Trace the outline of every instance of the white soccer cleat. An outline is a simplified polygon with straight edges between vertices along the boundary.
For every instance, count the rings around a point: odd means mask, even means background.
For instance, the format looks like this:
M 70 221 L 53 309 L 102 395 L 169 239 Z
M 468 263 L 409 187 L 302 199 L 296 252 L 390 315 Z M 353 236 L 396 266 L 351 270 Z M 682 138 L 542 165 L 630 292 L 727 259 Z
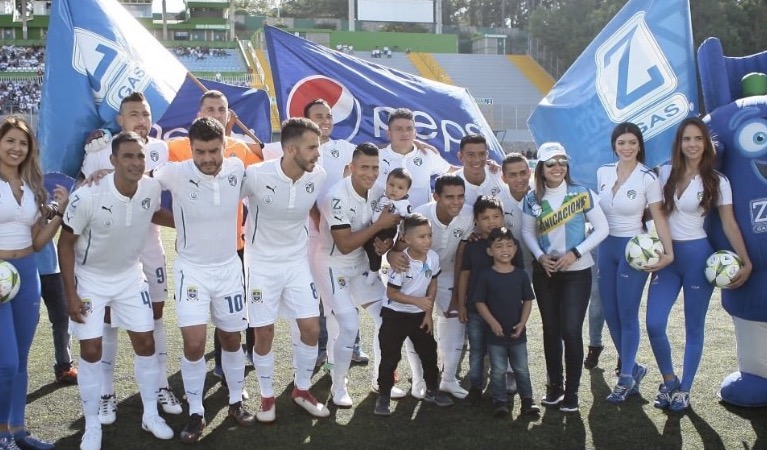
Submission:
M 390 393 L 390 399 L 401 399 L 406 397 L 407 393 L 403 390 L 395 386 L 393 386 Z M 377 384 L 374 381 L 371 386 L 371 391 L 374 393 L 379 394 L 379 389 Z
M 439 390 L 450 394 L 455 397 L 459 399 L 465 399 L 468 395 L 469 392 L 466 389 L 462 388 L 457 380 L 452 381 L 442 381 L 439 386 Z
M 295 403 L 301 407 L 311 415 L 318 418 L 324 418 L 330 415 L 329 409 L 323 404 L 317 401 L 311 393 L 307 390 L 300 390 L 295 387 L 291 395 Z
M 170 414 L 177 415 L 182 413 L 183 408 L 180 402 L 173 392 L 173 391 L 166 387 L 164 388 L 160 388 L 158 392 L 158 402 L 162 408 L 165 413 Z
M 157 415 L 142 419 L 142 429 L 151 433 L 158 439 L 167 440 L 172 439 L 174 435 L 174 432 L 160 416 Z
M 101 450 L 102 435 L 101 427 L 91 427 L 86 429 L 81 439 L 80 450 Z
M 268 397 L 266 398 L 262 398 L 260 410 L 256 412 L 256 417 L 259 422 L 266 423 L 270 423 L 276 421 L 276 406 L 274 397 Z
M 426 386 L 424 381 L 420 381 L 413 384 L 411 388 L 411 396 L 417 399 L 422 400 L 426 397 Z
M 331 387 L 332 396 L 332 400 L 334 404 L 340 408 L 349 408 L 353 406 L 353 402 L 348 392 L 348 389 L 344 386 L 337 389 L 335 387 Z
M 99 406 L 99 415 L 98 413 L 99 422 L 103 425 L 109 425 L 113 424 L 116 420 L 116 412 L 117 408 L 116 403 L 116 397 L 114 393 L 110 395 L 101 396 Z

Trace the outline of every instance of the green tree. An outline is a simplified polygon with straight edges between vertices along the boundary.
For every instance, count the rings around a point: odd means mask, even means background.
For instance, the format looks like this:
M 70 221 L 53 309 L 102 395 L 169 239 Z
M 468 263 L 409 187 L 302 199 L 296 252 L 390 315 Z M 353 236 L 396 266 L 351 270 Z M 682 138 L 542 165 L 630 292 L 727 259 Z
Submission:
M 346 18 L 348 15 L 348 0 L 283 0 L 281 4 L 281 15 L 286 17 L 305 18 Z

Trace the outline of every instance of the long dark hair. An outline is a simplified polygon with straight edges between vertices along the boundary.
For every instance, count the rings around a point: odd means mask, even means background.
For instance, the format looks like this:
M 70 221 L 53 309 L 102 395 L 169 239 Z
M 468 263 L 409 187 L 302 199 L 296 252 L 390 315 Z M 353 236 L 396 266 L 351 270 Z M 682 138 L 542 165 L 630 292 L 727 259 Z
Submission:
M 719 200 L 719 179 L 720 175 L 714 168 L 716 164 L 716 154 L 709 130 L 706 125 L 700 118 L 690 117 L 682 121 L 678 128 L 674 139 L 671 158 L 672 166 L 670 174 L 663 190 L 664 198 L 662 208 L 667 215 L 672 213 L 675 208 L 674 198 L 677 187 L 686 171 L 686 159 L 681 149 L 683 136 L 685 128 L 691 125 L 696 127 L 701 131 L 704 141 L 704 149 L 698 169 L 703 185 L 703 195 L 700 201 L 700 205 L 703 209 L 703 214 L 707 215 L 717 204 Z
M 29 125 L 23 118 L 16 116 L 9 116 L 0 123 L 0 140 L 13 129 L 19 130 L 25 134 L 28 144 L 28 152 L 25 159 L 19 166 L 19 175 L 24 183 L 28 185 L 34 194 L 35 202 L 45 216 L 47 213 L 44 208 L 47 196 L 47 192 L 44 187 L 43 180 L 43 175 L 40 160 L 40 155 L 36 140 Z
M 641 129 L 636 124 L 629 122 L 626 122 L 616 125 L 611 136 L 611 144 L 613 152 L 617 155 L 616 146 L 616 142 L 619 136 L 626 134 L 632 134 L 637 138 L 639 145 L 639 150 L 636 157 L 638 162 L 644 164 L 645 162 L 645 145 Z
M 538 161 L 535 170 L 535 197 L 538 203 L 540 203 L 545 193 L 546 188 L 544 174 L 543 175 L 545 161 Z M 567 170 L 565 174 L 564 181 L 568 186 L 575 184 L 572 179 L 570 175 L 570 169 L 569 164 Z

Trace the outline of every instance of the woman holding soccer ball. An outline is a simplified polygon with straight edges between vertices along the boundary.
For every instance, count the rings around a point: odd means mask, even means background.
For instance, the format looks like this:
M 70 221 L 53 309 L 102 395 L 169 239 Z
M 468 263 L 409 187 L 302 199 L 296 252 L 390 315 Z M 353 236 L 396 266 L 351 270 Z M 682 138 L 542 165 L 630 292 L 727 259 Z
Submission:
M 689 393 L 702 355 L 705 319 L 713 287 L 706 279 L 704 274 L 707 258 L 713 251 L 708 241 L 704 226 L 705 217 L 716 208 L 720 216 L 725 234 L 731 246 L 744 263 L 728 288 L 738 288 L 746 281 L 753 268 L 733 213 L 732 194 L 729 179 L 715 170 L 716 154 L 707 126 L 700 118 L 692 117 L 681 122 L 674 140 L 670 164 L 661 166 L 659 176 L 663 189 L 662 210 L 667 214 L 675 259 L 673 263 L 659 271 L 650 284 L 647 309 L 647 329 L 650 342 L 663 379 L 654 403 L 656 408 L 680 412 L 686 410 L 690 403 Z M 686 339 L 683 365 L 684 371 L 681 380 L 675 374 L 668 337 L 666 331 L 669 315 L 681 289 L 683 290 Z
M 11 263 L 20 274 L 21 283 L 19 291 L 11 301 L 0 304 L 0 340 L 4 348 L 0 355 L 0 450 L 17 448 L 26 449 L 51 449 L 55 446 L 31 435 L 25 428 L 25 410 L 28 378 L 27 361 L 39 316 L 41 292 L 34 252 L 40 249 L 55 236 L 62 222 L 61 214 L 68 201 L 68 192 L 59 185 L 53 194 L 58 207 L 45 205 L 47 193 L 44 187 L 38 149 L 29 126 L 22 118 L 8 117 L 0 123 L 0 259 Z
M 535 171 L 535 189 L 531 190 L 523 201 L 523 238 L 536 260 L 533 266 L 533 285 L 543 325 L 543 340 L 548 379 L 547 392 L 541 403 L 550 407 L 558 406 L 562 412 L 576 412 L 579 408 L 578 392 L 583 366 L 583 350 L 582 328 L 590 297 L 592 277 L 591 267 L 594 263 L 590 253 L 608 234 L 608 223 L 591 190 L 572 181 L 569 172 L 570 160 L 563 146 L 555 141 L 541 144 L 538 150 L 538 161 Z M 593 232 L 586 237 L 586 221 L 593 225 Z M 566 375 L 563 380 L 563 343 L 564 341 L 564 368 Z
M 623 402 L 627 396 L 639 392 L 639 384 L 647 372 L 645 365 L 635 363 L 640 339 L 639 308 L 648 272 L 657 271 L 670 264 L 674 259 L 672 246 L 667 219 L 661 208 L 662 197 L 661 186 L 654 172 L 644 164 L 645 152 L 643 136 L 638 126 L 632 123 L 621 123 L 614 128 L 611 138 L 612 149 L 618 161 L 600 167 L 597 172 L 599 203 L 606 216 L 609 226 L 609 235 L 601 244 L 598 258 L 599 278 L 599 288 L 604 314 L 612 339 L 620 357 L 621 367 L 619 379 L 607 401 L 613 403 Z M 631 238 L 643 232 L 643 216 L 648 207 L 665 251 L 659 254 L 657 263 L 644 267 L 644 271 L 636 270 L 629 265 L 624 255 L 625 248 Z

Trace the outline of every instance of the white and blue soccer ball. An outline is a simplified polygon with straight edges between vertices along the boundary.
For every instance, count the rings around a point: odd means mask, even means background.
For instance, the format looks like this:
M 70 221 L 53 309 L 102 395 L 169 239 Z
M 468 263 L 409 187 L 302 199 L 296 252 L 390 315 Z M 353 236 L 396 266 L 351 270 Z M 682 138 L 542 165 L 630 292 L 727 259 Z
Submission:
M 15 267 L 9 262 L 0 260 L 0 304 L 6 303 L 12 300 L 17 294 L 19 290 L 21 282 L 19 273 Z
M 734 277 L 743 266 L 743 262 L 737 254 L 728 250 L 720 250 L 715 252 L 707 258 L 705 272 L 705 276 L 708 281 L 715 286 L 720 288 L 724 288 L 729 285 Z
M 658 263 L 660 259 L 658 252 L 663 253 L 664 249 L 663 245 L 659 238 L 650 234 L 639 234 L 630 239 L 625 248 L 625 257 L 629 265 L 636 270 L 643 270 L 646 266 Z

